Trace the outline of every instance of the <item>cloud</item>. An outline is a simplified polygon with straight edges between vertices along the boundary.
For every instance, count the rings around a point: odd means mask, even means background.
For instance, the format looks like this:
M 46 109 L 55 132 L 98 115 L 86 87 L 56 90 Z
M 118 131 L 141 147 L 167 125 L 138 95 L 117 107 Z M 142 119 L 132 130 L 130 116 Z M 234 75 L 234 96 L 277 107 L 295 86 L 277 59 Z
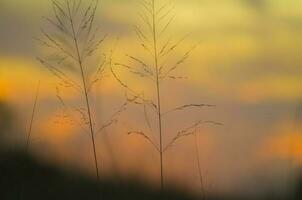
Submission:
M 289 121 L 286 121 L 277 125 L 272 135 L 264 139 L 261 143 L 259 150 L 259 154 L 261 158 L 266 160 L 267 163 L 275 159 L 279 159 L 287 161 L 293 160 L 297 164 L 302 165 L 302 128 L 301 124 Z
M 281 74 L 278 76 L 265 76 L 257 79 L 251 80 L 244 82 L 240 85 L 238 85 L 239 97 L 242 101 L 249 102 L 257 103 L 265 101 L 283 101 L 294 102 L 302 97 L 302 80 L 300 75 L 294 75 L 290 76 Z

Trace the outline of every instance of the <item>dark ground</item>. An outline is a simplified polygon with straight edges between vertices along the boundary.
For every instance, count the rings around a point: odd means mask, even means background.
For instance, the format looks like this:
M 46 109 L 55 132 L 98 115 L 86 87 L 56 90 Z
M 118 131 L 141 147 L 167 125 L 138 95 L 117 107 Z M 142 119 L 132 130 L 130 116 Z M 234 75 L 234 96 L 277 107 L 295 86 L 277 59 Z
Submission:
M 0 200 L 26 200 L 28 199 L 33 200 L 37 199 L 48 200 L 55 200 L 60 199 L 65 200 L 72 199 L 70 200 L 84 199 L 88 200 L 93 199 L 118 200 L 162 200 L 189 200 L 200 199 L 176 190 L 171 189 L 163 193 L 150 188 L 141 183 L 142 182 L 131 181 L 115 183 L 108 180 L 98 183 L 94 180 L 81 175 L 70 172 L 67 172 L 39 162 L 32 157 L 23 153 L 18 153 L 0 153 Z M 288 198 L 283 200 L 302 200 L 302 179 L 301 179 L 295 198 Z M 240 200 L 237 198 L 220 198 L 208 197 L 207 200 L 218 200 L 235 199 Z M 242 198 L 241 199 L 247 200 L 250 198 Z
M 109 180 L 104 180 L 100 183 L 98 183 L 94 180 L 72 172 L 67 172 L 39 162 L 30 156 L 22 153 L 2 153 L 0 156 L 0 200 L 10 200 L 21 199 L 19 200 L 36 199 L 51 200 L 62 199 L 66 200 L 70 199 L 75 200 L 80 199 L 84 199 L 88 200 L 93 199 L 120 200 L 134 200 L 138 199 L 142 200 L 161 199 L 189 200 L 195 199 L 184 193 L 173 191 L 168 191 L 162 194 L 160 192 L 145 186 L 141 183 L 133 181 L 129 181 L 121 183 L 112 182 Z

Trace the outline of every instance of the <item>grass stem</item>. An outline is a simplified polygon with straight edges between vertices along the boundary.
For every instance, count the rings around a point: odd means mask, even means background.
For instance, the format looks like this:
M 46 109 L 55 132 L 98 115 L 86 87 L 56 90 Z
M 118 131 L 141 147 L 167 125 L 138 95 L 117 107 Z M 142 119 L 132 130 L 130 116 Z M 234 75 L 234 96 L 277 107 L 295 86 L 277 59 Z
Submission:
M 35 98 L 32 111 L 31 116 L 29 127 L 27 135 L 26 146 L 26 152 L 28 153 L 30 146 L 30 144 L 32 132 L 33 125 L 36 113 L 36 111 L 38 100 L 40 89 L 40 82 L 39 80 L 37 87 L 35 95 Z

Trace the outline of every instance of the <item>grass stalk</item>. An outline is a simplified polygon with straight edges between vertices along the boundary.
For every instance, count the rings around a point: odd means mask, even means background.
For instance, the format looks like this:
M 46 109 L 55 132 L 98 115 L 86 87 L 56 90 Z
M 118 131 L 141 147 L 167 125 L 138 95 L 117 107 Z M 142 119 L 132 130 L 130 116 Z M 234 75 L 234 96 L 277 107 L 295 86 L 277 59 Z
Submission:
M 179 79 L 186 79 L 182 76 L 179 76 L 174 74 L 179 67 L 189 58 L 195 46 L 183 53 L 181 57 L 173 59 L 173 55 L 184 39 L 183 38 L 176 42 L 171 40 L 171 37 L 166 38 L 164 36 L 175 16 L 173 14 L 174 7 L 169 4 L 159 5 L 160 1 L 154 0 L 140 0 L 142 11 L 138 13 L 141 22 L 135 26 L 135 31 L 139 44 L 147 55 L 151 56 L 151 60 L 127 54 L 126 55 L 132 64 L 125 64 L 118 62 L 114 63 L 115 68 L 111 67 L 111 72 L 119 84 L 126 90 L 128 95 L 133 95 L 132 103 L 142 106 L 144 110 L 144 117 L 149 133 L 139 130 L 129 131 L 127 135 L 134 134 L 142 137 L 157 150 L 159 155 L 160 167 L 160 187 L 162 192 L 165 188 L 164 153 L 179 140 L 187 136 L 194 134 L 194 129 L 203 124 L 209 124 L 222 125 L 213 121 L 205 121 L 199 120 L 192 125 L 180 131 L 168 142 L 163 141 L 166 133 L 164 130 L 165 125 L 165 121 L 172 113 L 192 109 L 197 109 L 207 107 L 214 107 L 214 105 L 196 103 L 188 104 L 176 107 L 170 110 L 163 110 L 163 106 L 162 82 L 168 79 L 172 80 Z M 145 97 L 145 91 L 139 93 L 131 88 L 118 74 L 117 70 L 123 70 L 141 79 L 151 80 L 154 85 L 155 90 L 155 94 L 150 97 Z M 156 127 L 151 126 L 149 114 L 154 116 L 154 120 L 156 120 Z M 158 134 L 159 138 L 152 137 L 148 134 L 154 135 L 155 130 Z M 151 112 L 149 113 L 146 111 L 148 108 Z
M 197 161 L 198 171 L 199 178 L 200 184 L 201 196 L 201 200 L 206 200 L 206 192 L 205 190 L 203 177 L 202 172 L 200 157 L 199 143 L 199 139 L 198 134 L 195 130 L 194 136 L 195 146 L 195 153 Z
M 157 98 L 158 116 L 159 136 L 160 148 L 159 146 L 160 152 L 159 151 L 160 156 L 160 174 L 161 186 L 161 190 L 165 189 L 164 188 L 164 184 L 163 157 L 163 151 L 162 132 L 162 122 L 161 103 L 160 83 L 159 76 L 158 56 L 157 43 L 157 31 L 156 27 L 155 10 L 155 0 L 152 0 L 152 26 L 153 32 L 152 30 L 153 35 L 153 39 L 154 55 L 154 60 L 155 66 L 156 72 L 155 70 L 156 76 L 156 84 Z
M 99 180 L 99 168 L 98 163 L 96 150 L 95 135 L 94 131 L 92 118 L 90 104 L 87 88 L 87 85 L 85 77 L 85 71 L 84 73 L 83 63 L 81 55 L 79 48 L 79 46 L 75 31 L 74 24 L 72 17 L 70 7 L 68 3 L 68 10 L 70 21 L 72 31 L 72 35 L 76 49 L 77 59 L 78 64 L 80 69 L 81 75 L 82 83 L 84 94 L 87 112 L 88 116 L 90 132 L 91 136 L 93 151 L 95 167 L 97 180 Z
M 103 38 L 98 38 L 98 28 L 94 26 L 99 0 L 93 0 L 85 7 L 83 0 L 65 0 L 61 1 L 55 0 L 51 0 L 53 10 L 54 18 L 52 19 L 46 17 L 42 18 L 50 25 L 51 29 L 47 30 L 41 29 L 42 37 L 34 38 L 43 46 L 47 48 L 49 54 L 44 58 L 38 58 L 38 61 L 43 65 L 58 79 L 58 83 L 56 87 L 56 96 L 66 113 L 62 120 L 68 119 L 68 123 L 76 124 L 86 133 L 90 134 L 93 159 L 97 180 L 100 180 L 100 166 L 97 159 L 96 134 L 116 123 L 119 116 L 125 106 L 124 104 L 119 111 L 107 121 L 98 127 L 95 127 L 92 106 L 90 99 L 92 88 L 105 77 L 106 55 L 102 52 L 103 62 L 93 64 L 93 72 L 88 70 L 88 59 L 95 61 L 92 57 L 94 57 L 106 38 L 107 34 Z M 61 93 L 61 89 L 71 90 L 83 98 L 80 102 L 83 104 L 83 107 L 66 102 Z
M 33 125 L 36 113 L 36 111 L 38 100 L 40 89 L 40 82 L 39 80 L 37 87 L 35 95 L 35 97 L 33 106 L 31 116 L 29 127 L 27 135 L 26 146 L 26 152 L 28 153 L 29 151 L 31 139 Z

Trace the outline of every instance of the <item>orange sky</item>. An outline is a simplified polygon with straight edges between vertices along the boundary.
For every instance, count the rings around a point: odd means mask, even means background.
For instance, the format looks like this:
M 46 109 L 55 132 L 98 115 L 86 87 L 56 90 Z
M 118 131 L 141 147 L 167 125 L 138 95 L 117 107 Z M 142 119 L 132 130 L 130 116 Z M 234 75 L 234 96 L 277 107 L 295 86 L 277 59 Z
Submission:
M 206 126 L 201 129 L 202 158 L 208 190 L 231 191 L 253 177 L 253 173 L 260 171 L 262 162 L 272 163 L 270 167 L 274 167 L 272 160 L 279 159 L 285 162 L 292 158 L 300 166 L 302 159 L 302 146 L 301 119 L 294 114 L 302 112 L 299 108 L 302 97 L 302 59 L 300 55 L 302 50 L 301 26 L 295 22 L 302 20 L 301 1 L 295 0 L 290 1 L 284 0 L 268 1 L 267 6 L 254 4 L 250 1 L 224 0 L 220 2 L 213 1 L 179 0 L 174 2 L 177 17 L 167 34 L 174 42 L 190 32 L 189 36 L 175 52 L 174 59 L 193 45 L 198 44 L 195 50 L 176 75 L 184 74 L 190 78 L 164 83 L 163 109 L 167 110 L 173 106 L 182 104 L 204 102 L 218 105 L 213 109 L 203 109 L 195 112 L 183 112 L 166 121 L 166 141 L 175 135 L 176 129 L 186 127 L 197 119 L 215 120 L 224 123 L 223 127 Z M 61 163 L 68 162 L 71 167 L 73 163 L 86 170 L 92 168 L 92 158 L 89 137 L 82 133 L 76 124 L 71 124 L 69 119 L 62 119 L 64 112 L 56 97 L 56 79 L 35 59 L 44 51 L 31 38 L 38 35 L 42 22 L 39 18 L 43 15 L 49 16 L 51 11 L 46 1 L 28 0 L 29 1 L 4 0 L 3 13 L 0 6 L 0 20 L 10 25 L 0 33 L 0 100 L 11 106 L 20 119 L 21 128 L 26 130 L 38 80 L 42 80 L 37 117 L 34 128 L 35 143 L 33 149 L 37 153 L 44 149 L 43 159 L 51 158 Z M 99 151 L 104 162 L 104 170 L 113 173 L 111 167 L 117 162 L 117 168 L 125 174 L 137 172 L 141 162 L 145 164 L 138 173 L 156 182 L 158 156 L 147 143 L 136 137 L 126 135 L 127 130 L 133 128 L 144 128 L 142 110 L 136 106 L 131 106 L 128 112 L 124 113 L 119 124 L 105 131 L 109 136 L 99 135 Z M 107 33 L 111 36 L 102 50 L 108 51 L 114 45 L 116 35 L 120 36 L 114 57 L 118 62 L 125 63 L 129 62 L 125 54 L 135 55 L 142 58 L 147 57 L 141 50 L 133 32 L 132 25 L 137 22 L 136 12 L 139 7 L 135 0 L 115 1 L 107 0 L 99 11 L 96 21 L 102 28 L 102 33 Z M 94 89 L 91 95 L 96 126 L 100 126 L 123 102 L 124 92 L 110 74 Z M 169 181 L 181 180 L 188 185 L 192 183 L 199 188 L 194 169 L 196 163 L 192 154 L 192 138 L 187 138 L 168 153 Z M 154 88 L 149 82 L 127 75 L 123 71 L 119 71 L 122 78 L 138 91 L 144 91 L 147 96 L 154 97 Z M 63 96 L 72 105 L 82 107 L 80 94 L 64 89 Z M 289 151 L 289 142 L 294 141 L 292 152 Z M 189 175 L 186 168 L 193 168 Z M 230 161 L 237 159 L 236 165 Z M 81 118 L 77 112 L 74 117 Z M 235 173 L 239 178 L 234 178 Z M 221 182 L 222 177 L 226 182 Z

